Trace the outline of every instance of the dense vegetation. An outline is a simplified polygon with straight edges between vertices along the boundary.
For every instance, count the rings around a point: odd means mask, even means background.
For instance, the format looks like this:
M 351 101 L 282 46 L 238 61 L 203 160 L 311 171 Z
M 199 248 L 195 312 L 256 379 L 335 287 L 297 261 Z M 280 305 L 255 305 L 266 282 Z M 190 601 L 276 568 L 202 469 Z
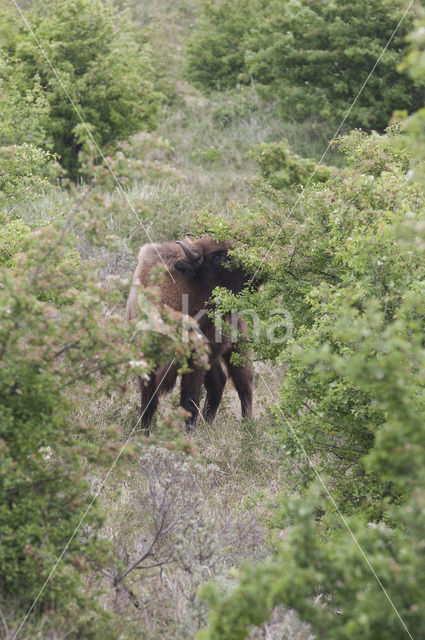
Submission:
M 221 0 L 217 2 L 204 2 L 202 16 L 189 41 L 188 76 L 198 85 L 209 90 L 233 87 L 238 83 L 252 83 L 260 94 L 268 98 L 277 98 L 284 117 L 297 120 L 311 118 L 339 124 L 353 102 L 403 15 L 404 7 L 398 0 L 351 0 L 335 2 L 322 2 L 318 0 L 231 0 Z M 412 26 L 412 16 L 408 15 L 396 32 L 389 48 L 379 62 L 379 71 L 373 74 L 347 117 L 347 125 L 381 130 L 385 128 L 394 109 L 414 110 L 421 106 L 423 78 L 412 79 L 406 72 L 400 73 L 398 67 L 406 54 L 406 36 Z
M 424 118 L 424 15 L 408 13 L 322 164 L 316 163 L 405 11 L 397 0 L 337 2 L 258 0 L 143 2 L 32 0 L 23 9 L 33 34 L 13 4 L 0 0 L 0 368 L 0 627 L 4 638 L 218 639 L 266 638 L 419 638 L 425 633 L 424 598 L 425 407 L 424 402 Z M 234 256 L 253 276 L 260 269 L 263 285 L 235 297 L 224 291 L 216 292 L 217 305 L 245 313 L 256 374 L 256 418 L 241 422 L 232 393 L 228 392 L 214 426 L 202 425 L 189 439 L 183 432 L 177 392 L 163 406 L 150 442 L 140 436 L 135 374 L 145 375 L 156 362 L 176 358 L 184 369 L 191 353 L 205 353 L 195 334 L 189 345 L 180 341 L 180 318 L 141 299 L 141 322 L 128 328 L 121 319 L 137 248 L 145 241 L 181 238 L 187 231 L 234 239 Z M 34 38 L 35 33 L 57 76 Z
M 105 154 L 117 139 L 124 139 L 130 134 L 154 126 L 161 95 L 153 89 L 153 71 L 147 46 L 137 35 L 134 25 L 109 2 L 81 0 L 71 2 L 32 2 L 27 18 L 33 32 L 29 31 L 20 15 L 6 2 L 2 2 L 5 13 L 3 21 L 1 52 L 3 81 L 5 96 L 11 91 L 14 100 L 25 102 L 24 116 L 28 118 L 18 138 L 13 131 L 4 141 L 14 143 L 20 140 L 27 142 L 43 142 L 61 156 L 61 165 L 75 177 L 79 167 L 78 153 L 90 132 Z M 35 116 L 36 134 L 33 139 L 31 115 Z M 36 101 L 44 113 L 33 113 Z M 42 52 L 33 33 L 42 45 Z
M 350 157 L 350 165 L 336 172 L 322 185 L 310 187 L 303 193 L 301 219 L 296 220 L 283 209 L 275 208 L 272 225 L 261 224 L 256 216 L 242 246 L 241 257 L 262 255 L 275 238 L 273 259 L 268 261 L 270 284 L 257 296 L 250 296 L 250 306 L 267 319 L 273 306 L 270 299 L 282 298 L 292 317 L 292 336 L 283 352 L 280 343 L 271 354 L 270 344 L 258 345 L 258 357 L 274 358 L 287 366 L 280 404 L 273 411 L 273 418 L 287 453 L 304 465 L 305 496 L 289 503 L 285 495 L 276 523 L 280 528 L 293 527 L 284 543 L 279 545 L 276 558 L 244 574 L 231 597 L 222 601 L 208 594 L 216 609 L 209 638 L 246 638 L 248 625 L 261 623 L 274 606 L 281 603 L 295 607 L 318 632 L 329 637 L 404 637 L 405 632 L 396 612 L 388 610 L 383 591 L 365 562 L 358 563 L 358 548 L 341 522 L 342 513 L 381 580 L 408 628 L 420 630 L 424 622 L 419 610 L 424 587 L 418 568 L 423 561 L 418 525 L 423 489 L 424 435 L 423 372 L 423 241 L 416 235 L 423 213 L 423 197 L 418 184 L 408 181 L 409 159 L 398 131 L 391 130 L 383 138 L 355 132 L 339 141 Z M 329 604 L 323 608 L 313 605 L 318 584 Z M 376 522 L 377 532 L 368 530 Z M 247 220 L 240 222 L 246 231 Z

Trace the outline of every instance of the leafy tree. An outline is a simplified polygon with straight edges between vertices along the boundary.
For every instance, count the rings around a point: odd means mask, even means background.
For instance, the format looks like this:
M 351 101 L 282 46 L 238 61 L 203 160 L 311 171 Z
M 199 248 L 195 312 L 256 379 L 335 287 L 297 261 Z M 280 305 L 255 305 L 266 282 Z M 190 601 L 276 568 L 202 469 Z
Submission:
M 42 100 L 47 108 L 39 114 L 39 121 L 34 128 L 39 138 L 40 130 L 45 132 L 47 142 L 51 141 L 55 152 L 59 154 L 63 166 L 75 177 L 79 166 L 78 154 L 83 142 L 80 119 L 65 92 L 69 94 L 101 149 L 143 128 L 153 128 L 161 98 L 153 87 L 153 73 L 147 46 L 138 42 L 134 28 L 125 13 L 118 14 L 111 2 L 80 0 L 71 3 L 64 0 L 49 0 L 45 2 L 38 1 L 31 4 L 27 14 L 31 27 L 48 57 L 60 80 L 58 81 L 33 36 L 27 29 L 20 15 L 10 19 L 10 9 L 2 20 L 7 21 L 8 35 L 4 38 L 1 49 L 4 62 L 1 68 L 5 92 L 12 86 L 14 95 L 20 94 L 22 104 L 28 98 Z M 6 29 L 4 22 L 0 27 L 0 33 Z M 15 139 L 8 143 L 20 142 Z

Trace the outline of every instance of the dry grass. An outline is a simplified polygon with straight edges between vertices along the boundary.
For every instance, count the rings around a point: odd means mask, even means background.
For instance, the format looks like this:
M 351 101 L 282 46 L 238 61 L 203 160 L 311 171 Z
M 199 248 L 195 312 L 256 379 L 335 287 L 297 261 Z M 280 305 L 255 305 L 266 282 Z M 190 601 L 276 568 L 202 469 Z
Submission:
M 286 460 L 268 412 L 270 386 L 276 394 L 282 381 L 271 366 L 259 365 L 262 377 L 255 376 L 255 418 L 249 421 L 241 421 L 238 396 L 232 386 L 228 384 L 217 418 L 211 426 L 201 421 L 192 437 L 193 453 L 189 455 L 170 449 L 169 435 L 154 429 L 153 444 L 143 446 L 138 459 L 126 459 L 110 478 L 100 496 L 108 517 L 103 533 L 113 544 L 113 558 L 103 584 L 105 590 L 104 605 L 119 616 L 130 637 L 137 636 L 138 630 L 143 629 L 143 637 L 155 640 L 160 638 L 182 640 L 195 637 L 196 631 L 207 624 L 207 611 L 196 593 L 205 582 L 214 581 L 226 589 L 234 584 L 231 570 L 242 562 L 259 560 L 271 552 L 273 545 L 266 523 L 272 518 L 278 493 L 293 491 L 293 476 L 296 470 Z M 132 385 L 125 396 L 92 399 L 89 405 L 81 405 L 78 418 L 97 422 L 101 440 L 107 424 L 117 424 L 124 440 L 138 420 L 138 392 L 136 384 Z M 290 612 L 278 609 L 268 624 L 253 632 L 252 639 L 274 639 L 286 637 L 296 640 L 309 640 L 308 632 Z M 117 574 L 147 550 L 161 527 L 161 508 L 165 514 L 165 525 L 176 523 L 157 540 L 139 568 L 117 583 Z M 173 393 L 162 398 L 157 420 L 159 424 L 170 417 L 179 400 L 178 388 Z M 133 443 L 148 442 L 137 432 L 130 438 Z
M 193 437 L 193 453 L 189 456 L 154 444 L 135 462 L 126 464 L 113 478 L 101 499 L 109 515 L 105 533 L 113 541 L 115 560 L 130 563 L 137 553 L 142 556 L 160 530 L 161 508 L 165 513 L 165 523 L 177 522 L 164 536 L 159 536 L 152 553 L 144 559 L 144 567 L 131 574 L 124 588 L 116 589 L 114 584 L 117 568 L 111 565 L 109 582 L 104 582 L 108 592 L 107 606 L 120 614 L 131 628 L 143 628 L 146 638 L 193 639 L 197 630 L 207 623 L 207 611 L 197 595 L 199 587 L 211 580 L 228 589 L 233 583 L 230 570 L 246 560 L 255 561 L 270 553 L 269 532 L 264 523 L 272 516 L 276 495 L 285 490 L 288 470 L 267 412 L 267 399 L 260 382 L 257 388 L 256 417 L 250 421 L 242 421 L 239 416 L 239 404 L 235 391 L 229 386 L 226 391 L 223 404 L 213 425 L 200 423 Z M 297 621 L 292 613 L 278 609 L 268 624 L 253 633 L 252 639 L 288 637 L 297 640 L 310 638 L 306 629 Z M 159 421 L 166 418 L 178 401 L 178 391 L 162 399 Z M 128 421 L 129 416 L 121 407 L 114 416 Z M 110 418 L 118 407 L 113 401 L 108 408 Z M 267 375 L 267 368 L 263 367 L 262 376 Z M 132 401 L 138 398 L 132 393 Z
M 217 500 L 220 484 L 217 478 L 218 470 L 214 465 L 198 462 L 196 456 L 192 457 L 154 445 L 134 463 L 134 473 L 128 468 L 127 479 L 121 481 L 117 500 L 118 485 L 103 496 L 109 513 L 106 531 L 114 546 L 114 561 L 109 570 L 110 584 L 108 605 L 133 622 L 137 620 L 148 637 L 190 638 L 206 621 L 206 610 L 197 596 L 198 589 L 207 580 L 218 580 L 226 584 L 229 569 L 243 559 L 263 557 L 265 552 L 264 539 L 265 533 L 257 511 L 244 509 L 238 504 L 228 505 L 225 510 Z M 122 579 L 123 567 L 135 567 Z

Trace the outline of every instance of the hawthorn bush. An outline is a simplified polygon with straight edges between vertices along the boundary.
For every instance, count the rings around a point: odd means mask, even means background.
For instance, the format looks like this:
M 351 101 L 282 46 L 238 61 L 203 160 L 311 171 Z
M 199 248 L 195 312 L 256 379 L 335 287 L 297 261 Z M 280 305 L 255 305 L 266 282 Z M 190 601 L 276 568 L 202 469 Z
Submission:
M 46 151 L 27 143 L 20 145 L 12 145 L 0 147 L 0 161 L 2 172 L 0 179 L 0 194 L 3 216 L 10 220 L 19 217 L 20 209 L 24 202 L 37 199 L 44 193 L 51 191 L 52 179 L 60 175 L 60 169 L 55 161 L 56 157 Z
M 13 259 L 13 265 L 1 268 L 0 309 L 1 359 L 2 375 L 0 389 L 0 439 L 2 451 L 0 470 L 1 503 L 0 588 L 4 607 L 14 601 L 23 612 L 33 601 L 92 499 L 92 489 L 83 471 L 89 464 L 107 464 L 118 450 L 118 444 L 112 433 L 102 444 L 90 443 L 91 426 L 70 421 L 69 415 L 75 404 L 72 391 L 82 379 L 94 387 L 103 384 L 112 388 L 124 378 L 133 354 L 118 317 L 105 324 L 102 320 L 102 291 L 94 284 L 89 284 L 87 275 L 81 265 L 78 270 L 63 257 L 72 248 L 72 240 L 62 236 L 61 229 L 50 228 L 20 237 L 21 253 Z M 37 605 L 38 612 L 62 608 L 65 618 L 73 610 L 81 610 L 71 625 L 72 637 L 92 637 L 104 617 L 93 601 L 91 615 L 83 615 L 84 598 L 81 576 L 105 561 L 107 548 L 97 537 L 96 530 L 102 520 L 101 510 L 96 503 L 88 514 L 80 532 L 75 536 Z
M 373 446 L 374 435 L 382 426 L 386 416 L 376 396 L 377 386 L 373 380 L 363 386 L 350 380 L 356 356 L 364 364 L 366 342 L 357 323 L 357 316 L 375 318 L 376 329 L 398 319 L 406 292 L 423 272 L 420 246 L 409 247 L 396 236 L 407 214 L 420 208 L 421 196 L 416 184 L 408 182 L 409 159 L 397 128 L 382 137 L 357 131 L 338 141 L 339 148 L 345 151 L 351 166 L 343 169 L 333 169 L 325 183 L 313 183 L 302 193 L 296 210 L 285 206 L 285 192 L 277 192 L 273 203 L 263 201 L 264 217 L 257 212 L 241 212 L 240 225 L 235 234 L 235 222 L 227 223 L 221 220 L 210 227 L 210 231 L 225 235 L 235 235 L 240 248 L 235 253 L 251 272 L 260 267 L 267 281 L 259 292 L 248 292 L 236 300 L 228 293 L 220 291 L 221 304 L 227 308 L 234 304 L 256 310 L 263 323 L 260 340 L 252 345 L 259 358 L 286 362 L 288 367 L 282 394 L 282 406 L 290 416 L 297 436 L 310 456 L 320 451 L 325 454 L 318 466 L 332 475 L 335 488 L 348 511 L 356 504 L 372 508 L 388 490 L 387 483 L 368 476 L 360 459 Z M 273 321 L 273 309 L 282 307 L 290 318 L 293 343 L 287 343 L 288 325 L 284 323 L 275 334 L 282 342 L 270 342 L 266 329 Z M 285 446 L 292 455 L 299 455 L 299 444 L 285 428 Z M 350 355 L 354 359 L 347 364 L 347 372 L 338 377 L 333 369 L 338 358 L 348 363 Z M 323 360 L 320 365 L 309 362 L 307 354 L 317 348 Z M 274 240 L 273 251 L 267 251 Z M 266 194 L 274 195 L 270 187 Z
M 113 422 L 103 424 L 101 434 L 94 420 L 78 418 L 82 389 L 86 401 L 104 398 L 112 393 L 125 393 L 128 378 L 148 373 L 154 361 L 176 359 L 184 365 L 196 342 L 182 344 L 180 318 L 156 312 L 138 326 L 129 328 L 123 320 L 120 306 L 115 313 L 112 308 L 121 293 L 109 283 L 108 289 L 97 282 L 96 272 L 80 258 L 77 247 L 83 240 L 103 244 L 97 221 L 84 214 L 83 198 L 73 193 L 74 206 L 49 225 L 35 228 L 17 215 L 23 210 L 2 197 L 0 215 L 0 447 L 0 597 L 3 623 L 18 627 L 64 550 L 64 554 L 31 613 L 30 630 L 45 628 L 47 617 L 55 621 L 56 631 L 66 626 L 66 638 L 124 637 L 114 630 L 114 619 L 99 603 L 101 570 L 111 561 L 109 545 L 99 530 L 104 518 L 103 510 L 94 496 L 96 488 L 122 446 L 124 437 Z M 38 160 L 44 160 L 46 172 L 54 158 L 29 145 L 1 149 L 0 166 L 2 195 L 14 194 L 21 199 L 38 197 L 41 190 L 54 189 L 45 176 L 37 175 Z
M 277 546 L 275 556 L 262 565 L 242 570 L 236 589 L 224 594 L 211 587 L 203 592 L 212 607 L 210 627 L 200 638 L 247 638 L 250 627 L 266 620 L 276 604 L 293 607 L 319 638 L 403 638 L 406 633 L 403 622 L 414 636 L 421 636 L 425 627 L 422 602 L 425 591 L 422 568 L 424 561 L 421 528 L 423 520 L 425 441 L 424 367 L 425 357 L 423 338 L 425 327 L 423 197 L 419 184 L 412 179 L 412 164 L 397 126 L 382 136 L 355 131 L 336 142 L 350 163 L 345 169 L 333 169 L 324 183 L 310 184 L 301 195 L 297 212 L 285 207 L 286 191 L 275 193 L 271 187 L 262 191 L 274 198 L 258 212 L 244 212 L 238 229 L 219 220 L 208 227 L 219 235 L 233 234 L 239 245 L 234 255 L 252 269 L 260 265 L 268 281 L 259 293 L 248 292 L 234 303 L 257 310 L 267 331 L 273 321 L 273 308 L 284 306 L 290 313 L 292 338 L 285 341 L 285 327 L 281 328 L 282 343 L 271 345 L 269 339 L 250 344 L 258 357 L 284 363 L 285 371 L 280 401 L 271 411 L 286 455 L 293 456 L 304 469 L 304 493 L 295 501 L 282 496 L 281 509 L 272 526 L 290 531 L 286 540 Z M 337 513 L 343 514 L 376 571 L 403 621 L 398 617 Z M 220 290 L 221 306 L 228 308 L 233 298 Z M 335 503 L 316 478 L 319 472 Z
M 405 638 L 408 630 L 414 637 L 421 637 L 425 629 L 422 604 L 425 588 L 423 576 L 424 560 L 422 537 L 424 522 L 423 506 L 424 494 L 423 487 L 414 491 L 410 500 L 401 507 L 393 509 L 392 514 L 397 522 L 397 527 L 366 522 L 362 516 L 352 516 L 348 521 L 352 532 L 386 590 L 387 596 L 380 586 L 350 533 L 338 518 L 328 519 L 325 528 L 316 515 L 328 507 L 329 501 L 326 496 L 311 495 L 287 500 L 281 511 L 280 526 L 289 528 L 285 541 L 276 546 L 276 554 L 260 564 L 247 566 L 237 574 L 238 584 L 225 595 L 211 585 L 202 588 L 202 594 L 212 608 L 209 629 L 198 633 L 199 640 L 241 640 L 248 637 L 252 628 L 269 619 L 274 607 L 282 603 L 296 611 L 301 620 L 309 622 L 312 637 L 335 640 Z
M 293 152 L 285 140 L 280 142 L 262 143 L 256 146 L 251 152 L 252 157 L 256 160 L 263 178 L 265 178 L 268 184 L 275 189 L 289 191 L 293 188 L 305 185 L 308 181 L 313 182 L 326 182 L 329 177 L 331 171 L 330 167 L 322 165 L 316 168 L 316 161 L 310 158 L 304 158 Z

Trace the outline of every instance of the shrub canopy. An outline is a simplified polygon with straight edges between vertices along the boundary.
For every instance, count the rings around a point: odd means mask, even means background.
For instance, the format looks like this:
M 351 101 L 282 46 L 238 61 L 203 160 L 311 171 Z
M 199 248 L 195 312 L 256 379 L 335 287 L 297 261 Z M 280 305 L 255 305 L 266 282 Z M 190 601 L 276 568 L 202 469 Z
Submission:
M 35 142 L 40 142 L 40 129 L 45 135 L 45 140 L 60 157 L 62 166 L 75 178 L 79 167 L 78 154 L 88 134 L 81 124 L 77 110 L 102 150 L 132 133 L 155 126 L 161 96 L 154 89 L 153 74 L 148 47 L 136 37 L 135 29 L 125 12 L 119 14 L 110 1 L 82 0 L 71 2 L 64 0 L 49 0 L 45 2 L 35 0 L 26 13 L 31 28 L 52 65 L 54 72 L 33 36 L 27 29 L 22 18 L 6 6 L 1 19 L 0 32 L 6 32 L 0 48 L 3 61 L 0 71 L 3 83 L 0 95 L 11 93 L 19 108 L 27 103 L 26 112 L 31 116 L 29 134 L 34 130 Z M 37 100 L 43 107 L 37 120 L 34 110 L 30 108 Z M 9 143 L 20 143 L 16 138 L 5 141 Z M 3 0 L 2 5 L 10 5 Z
M 390 38 L 402 18 L 405 7 L 397 0 L 351 0 L 324 2 L 317 0 L 276 0 L 260 1 L 234 0 L 227 11 L 228 3 L 204 3 L 201 17 L 188 43 L 188 61 L 189 77 L 199 85 L 208 90 L 233 86 L 239 82 L 253 82 L 262 96 L 278 100 L 283 117 L 298 120 L 312 118 L 335 124 L 342 120 L 378 59 L 379 63 L 347 117 L 347 126 L 383 130 L 389 122 L 392 112 L 397 109 L 415 110 L 421 105 L 423 79 L 412 79 L 398 68 L 406 53 L 406 36 L 412 27 L 412 16 L 406 15 L 389 45 Z M 380 57 L 386 44 L 388 50 Z

